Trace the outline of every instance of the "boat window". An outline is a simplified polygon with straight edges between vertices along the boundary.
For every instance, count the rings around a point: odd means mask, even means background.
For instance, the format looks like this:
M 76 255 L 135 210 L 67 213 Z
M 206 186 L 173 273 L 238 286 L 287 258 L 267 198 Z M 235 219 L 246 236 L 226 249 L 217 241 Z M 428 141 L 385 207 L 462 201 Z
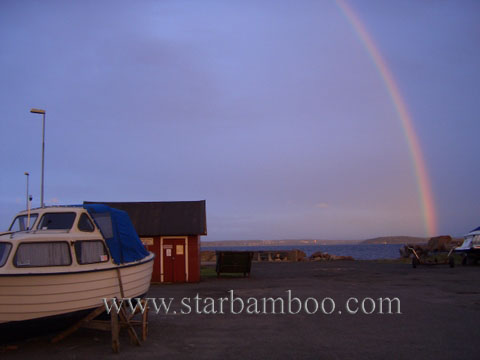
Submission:
M 12 245 L 9 243 L 4 242 L 0 242 L 0 267 L 4 266 L 9 255 Z
M 67 242 L 36 242 L 34 243 L 21 243 L 17 249 L 14 260 L 14 265 L 17 267 L 31 267 L 54 266 L 62 266 L 71 265 L 71 257 L 69 245 Z
M 91 215 L 96 223 L 105 239 L 113 238 L 113 234 L 112 221 L 109 213 L 92 213 Z
M 480 244 L 480 235 L 477 235 L 473 237 L 473 245 L 475 246 L 479 246 Z
M 42 230 L 65 229 L 71 229 L 72 226 L 75 219 L 75 213 L 71 212 L 63 212 L 61 213 L 47 213 L 42 216 L 38 229 Z
M 93 232 L 95 229 L 93 224 L 89 218 L 85 213 L 82 213 L 79 220 L 78 225 L 78 229 L 81 231 L 89 232 Z
M 92 241 L 75 241 L 75 251 L 78 263 L 81 264 L 88 264 L 104 262 L 108 261 L 109 257 L 103 241 L 99 240 Z
M 18 231 L 25 231 L 29 229 L 32 229 L 35 222 L 39 214 L 33 213 L 31 214 L 30 215 L 30 219 L 28 219 L 28 215 L 20 215 L 15 218 L 11 225 L 9 229 L 9 231 L 17 232 Z

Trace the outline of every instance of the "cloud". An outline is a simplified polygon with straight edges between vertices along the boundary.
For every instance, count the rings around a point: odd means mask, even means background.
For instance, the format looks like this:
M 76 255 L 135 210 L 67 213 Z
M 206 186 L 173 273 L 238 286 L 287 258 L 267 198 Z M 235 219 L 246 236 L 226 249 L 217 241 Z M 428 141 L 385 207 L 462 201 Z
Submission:
M 320 202 L 314 205 L 316 206 L 314 207 L 319 208 L 328 208 L 329 206 L 329 204 L 325 202 Z

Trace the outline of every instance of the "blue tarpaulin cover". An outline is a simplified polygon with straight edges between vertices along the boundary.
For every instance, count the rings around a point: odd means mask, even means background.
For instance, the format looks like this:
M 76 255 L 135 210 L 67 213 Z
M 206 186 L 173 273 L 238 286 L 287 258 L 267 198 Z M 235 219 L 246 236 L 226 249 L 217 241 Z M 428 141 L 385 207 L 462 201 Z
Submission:
M 108 247 L 115 263 L 120 264 L 141 260 L 149 255 L 136 232 L 127 213 L 124 211 L 112 208 L 102 204 L 85 204 L 84 207 L 91 215 L 106 241 Z

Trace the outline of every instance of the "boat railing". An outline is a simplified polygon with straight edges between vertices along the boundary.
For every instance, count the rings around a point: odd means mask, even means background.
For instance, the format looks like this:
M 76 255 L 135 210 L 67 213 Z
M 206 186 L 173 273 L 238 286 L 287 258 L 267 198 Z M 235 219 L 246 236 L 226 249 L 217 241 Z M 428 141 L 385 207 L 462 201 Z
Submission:
M 34 234 L 46 232 L 55 233 L 70 233 L 71 229 L 36 229 L 30 231 Z
M 26 233 L 30 233 L 32 231 L 30 230 L 23 230 L 19 231 L 11 231 L 5 234 L 10 234 L 10 239 L 13 239 L 15 235 L 20 234 Z

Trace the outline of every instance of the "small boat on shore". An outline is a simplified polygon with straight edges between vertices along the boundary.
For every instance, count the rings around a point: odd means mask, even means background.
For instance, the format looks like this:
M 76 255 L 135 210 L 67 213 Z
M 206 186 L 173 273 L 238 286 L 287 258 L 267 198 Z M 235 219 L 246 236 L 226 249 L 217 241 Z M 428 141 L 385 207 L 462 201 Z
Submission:
M 477 227 L 465 235 L 463 243 L 458 247 L 454 249 L 455 253 L 461 254 L 463 256 L 462 263 L 464 265 L 471 263 L 477 263 L 480 258 L 480 227 Z
M 81 206 L 56 206 L 41 208 L 20 212 L 15 218 L 8 232 L 0 234 L 0 330 L 7 330 L 21 323 L 44 319 L 61 317 L 99 307 L 104 304 L 103 298 L 124 297 L 142 297 L 149 289 L 153 265 L 154 255 L 146 250 L 139 238 L 127 214 L 123 211 L 97 204 L 90 204 Z

